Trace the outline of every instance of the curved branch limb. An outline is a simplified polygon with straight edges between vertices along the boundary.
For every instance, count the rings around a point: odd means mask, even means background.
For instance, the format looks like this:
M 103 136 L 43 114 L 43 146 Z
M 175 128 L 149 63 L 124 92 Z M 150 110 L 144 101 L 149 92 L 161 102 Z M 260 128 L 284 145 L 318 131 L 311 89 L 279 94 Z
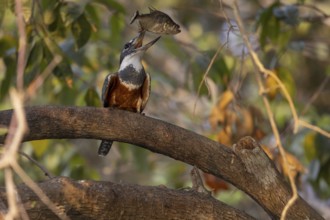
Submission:
M 236 144 L 235 150 L 192 132 L 174 125 L 142 115 L 126 111 L 102 108 L 82 107 L 57 107 L 46 106 L 42 107 L 29 107 L 25 109 L 26 117 L 30 132 L 24 137 L 25 141 L 44 139 L 82 138 L 91 139 L 107 139 L 134 144 L 146 148 L 153 152 L 159 153 L 195 166 L 204 171 L 219 177 L 229 182 L 249 195 L 268 212 L 271 217 L 279 219 L 282 211 L 292 195 L 290 188 L 257 143 L 250 137 L 244 138 Z M 321 219 L 323 218 L 302 199 L 299 197 L 287 214 L 288 219 Z M 0 111 L 0 125 L 9 126 L 12 110 Z M 268 166 L 268 181 L 259 180 L 267 173 L 257 174 L 262 171 Z M 0 143 L 4 142 L 5 136 L 0 136 Z M 243 152 L 253 152 L 247 157 Z M 95 146 L 96 154 L 98 146 Z M 247 166 L 250 163 L 255 165 Z M 250 157 L 250 161 L 245 159 Z
M 192 190 L 175 190 L 164 187 L 145 186 L 118 184 L 108 182 L 86 181 L 77 181 L 64 177 L 57 177 L 38 184 L 42 191 L 57 204 L 57 208 L 64 212 L 72 219 L 141 219 L 207 219 L 250 220 L 255 219 L 248 215 L 219 201 L 208 195 Z M 33 192 L 30 188 L 21 184 L 18 188 L 18 193 L 30 219 L 45 219 L 50 220 L 58 218 Z M 0 200 L 6 200 L 5 189 L 0 189 Z

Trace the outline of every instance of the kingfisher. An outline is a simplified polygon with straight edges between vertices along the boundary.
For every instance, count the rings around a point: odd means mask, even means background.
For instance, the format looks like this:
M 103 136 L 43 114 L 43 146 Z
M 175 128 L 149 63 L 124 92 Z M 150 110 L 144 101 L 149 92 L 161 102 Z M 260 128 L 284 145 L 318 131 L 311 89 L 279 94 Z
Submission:
M 102 95 L 103 107 L 110 107 L 134 112 L 141 113 L 145 107 L 149 98 L 150 92 L 150 75 L 145 70 L 141 61 L 144 54 L 148 49 L 160 39 L 160 36 L 143 46 L 142 47 L 145 30 L 125 44 L 120 56 L 120 66 L 118 72 L 106 75 L 102 90 Z M 109 140 L 102 140 L 97 153 L 101 156 L 106 156 L 111 148 L 113 141 Z

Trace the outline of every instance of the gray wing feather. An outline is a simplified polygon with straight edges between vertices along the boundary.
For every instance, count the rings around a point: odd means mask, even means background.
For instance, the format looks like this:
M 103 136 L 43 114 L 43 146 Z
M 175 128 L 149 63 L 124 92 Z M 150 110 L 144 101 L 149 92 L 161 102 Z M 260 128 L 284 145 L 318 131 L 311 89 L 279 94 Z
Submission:
M 103 84 L 102 91 L 102 97 L 103 105 L 104 107 L 108 107 L 107 98 L 109 94 L 109 91 L 113 84 L 113 80 L 116 74 L 108 74 L 105 79 Z
M 148 101 L 150 95 L 151 87 L 151 78 L 149 73 L 146 73 L 146 78 L 143 85 L 142 92 L 142 97 L 141 112 L 142 112 L 146 105 Z

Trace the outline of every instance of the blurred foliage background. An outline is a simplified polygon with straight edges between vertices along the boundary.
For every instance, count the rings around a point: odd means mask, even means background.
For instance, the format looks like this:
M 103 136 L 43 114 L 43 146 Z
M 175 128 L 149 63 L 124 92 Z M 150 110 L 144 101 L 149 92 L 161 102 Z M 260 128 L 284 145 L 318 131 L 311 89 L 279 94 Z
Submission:
M 25 105 L 47 105 L 101 106 L 100 97 L 101 86 L 106 75 L 118 69 L 120 52 L 124 44 L 137 34 L 138 26 L 129 24 L 130 19 L 136 10 L 147 14 L 149 5 L 166 13 L 181 26 L 181 33 L 174 36 L 165 36 L 144 56 L 144 65 L 152 78 L 152 91 L 150 99 L 144 112 L 148 116 L 158 118 L 207 136 L 229 146 L 245 135 L 251 135 L 263 144 L 266 150 L 281 170 L 281 162 L 253 73 L 255 71 L 234 20 L 230 1 L 210 1 L 172 0 L 167 1 L 153 0 L 87 0 L 79 1 L 51 0 L 23 0 L 23 6 L 27 37 L 27 56 L 24 77 L 25 89 L 41 76 L 43 83 Z M 300 1 L 250 0 L 237 2 L 249 36 L 248 36 L 264 65 L 275 72 L 289 91 L 300 117 L 325 130 L 330 131 L 330 88 L 329 84 L 330 70 L 330 2 L 325 0 L 313 1 Z M 98 140 L 43 140 L 24 143 L 21 149 L 47 168 L 53 175 L 63 175 L 78 179 L 106 180 L 116 182 L 156 185 L 163 184 L 174 189 L 191 185 L 188 165 L 128 144 L 116 142 L 110 154 L 104 158 L 97 157 Z M 293 134 L 291 111 L 276 82 L 270 77 L 263 78 L 284 146 L 289 155 L 301 194 L 325 215 L 329 215 L 330 199 L 330 142 L 328 138 L 308 129 L 301 128 L 298 133 Z M 12 108 L 8 94 L 9 88 L 15 86 L 17 57 L 18 35 L 15 17 L 15 0 L 0 0 L 0 109 Z M 250 199 L 229 184 L 205 174 L 205 183 L 217 193 L 218 198 L 232 205 L 242 208 L 258 217 L 262 216 Z M 46 178 L 42 172 L 23 156 L 19 161 L 32 178 L 38 181 Z M 58 54 L 63 58 L 50 75 L 41 74 Z M 146 41 L 153 39 L 156 35 L 148 33 Z M 214 63 L 208 66 L 214 56 Z

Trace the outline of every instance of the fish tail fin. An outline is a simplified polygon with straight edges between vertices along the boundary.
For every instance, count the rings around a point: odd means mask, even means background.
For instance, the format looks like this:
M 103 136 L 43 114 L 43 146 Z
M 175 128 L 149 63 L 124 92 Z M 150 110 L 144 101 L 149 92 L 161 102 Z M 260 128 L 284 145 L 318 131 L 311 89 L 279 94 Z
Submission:
M 98 151 L 98 155 L 101 156 L 106 156 L 109 152 L 113 143 L 113 141 L 103 140 L 102 141 L 99 147 Z
M 136 11 L 130 21 L 130 24 L 132 24 L 135 20 L 137 18 L 140 16 L 139 11 Z

